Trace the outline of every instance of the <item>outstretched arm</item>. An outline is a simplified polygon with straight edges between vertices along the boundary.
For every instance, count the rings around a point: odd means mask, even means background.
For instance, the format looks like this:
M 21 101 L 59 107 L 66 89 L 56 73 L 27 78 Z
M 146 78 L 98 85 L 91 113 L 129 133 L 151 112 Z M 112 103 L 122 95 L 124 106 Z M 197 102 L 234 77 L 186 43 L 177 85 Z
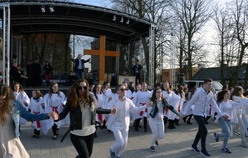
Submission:
M 87 59 L 89 60 L 85 60 L 85 63 L 90 61 L 91 58 Z
M 167 102 L 164 103 L 166 107 L 178 116 L 180 115 L 178 111 L 170 104 Z

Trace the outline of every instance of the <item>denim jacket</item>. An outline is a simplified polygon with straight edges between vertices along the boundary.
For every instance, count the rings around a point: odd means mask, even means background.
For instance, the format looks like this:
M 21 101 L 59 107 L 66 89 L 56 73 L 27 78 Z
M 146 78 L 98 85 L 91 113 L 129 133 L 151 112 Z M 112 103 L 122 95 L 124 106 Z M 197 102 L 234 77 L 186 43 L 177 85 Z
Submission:
M 11 116 L 14 122 L 15 128 L 15 134 L 17 138 L 20 136 L 19 127 L 20 116 L 29 121 L 33 121 L 49 119 L 50 118 L 46 115 L 48 114 L 33 114 L 26 110 L 26 108 L 18 101 L 13 101 L 12 111 Z
M 164 113 L 166 107 L 174 113 L 179 116 L 178 110 L 177 112 L 172 105 L 165 101 L 166 102 L 162 102 L 163 110 Z M 151 110 L 149 114 L 153 119 L 156 115 L 158 111 L 157 104 L 155 101 L 151 107 Z

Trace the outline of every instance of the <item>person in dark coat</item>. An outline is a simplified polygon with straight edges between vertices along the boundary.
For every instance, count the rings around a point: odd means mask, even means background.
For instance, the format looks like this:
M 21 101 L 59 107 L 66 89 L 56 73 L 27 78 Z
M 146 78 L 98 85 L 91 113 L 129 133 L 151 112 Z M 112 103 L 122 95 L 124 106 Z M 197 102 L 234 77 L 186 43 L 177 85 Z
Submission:
M 25 83 L 23 82 L 25 78 L 26 78 L 28 77 L 24 76 L 18 68 L 18 67 L 17 63 L 13 63 L 13 64 L 10 69 L 10 81 L 11 83 L 16 82 L 17 82 L 23 85 Z
M 48 87 L 50 84 L 50 82 L 52 74 L 53 69 L 49 62 L 47 61 L 44 66 L 43 69 L 45 73 L 45 80 Z
M 40 63 L 39 64 L 38 60 L 35 60 L 33 64 L 32 65 L 32 79 L 31 83 L 32 81 L 32 86 L 37 87 L 39 87 L 42 83 L 41 77 L 42 67 Z
M 90 61 L 90 57 L 88 60 L 80 59 L 82 58 L 82 54 L 78 54 L 78 57 L 76 59 L 72 59 L 72 60 L 75 64 L 74 66 L 74 70 L 76 74 L 77 80 L 80 79 L 84 78 L 84 63 L 85 63 Z
M 29 87 L 31 86 L 31 79 L 32 65 L 32 60 L 28 61 L 28 62 L 26 66 L 27 78 L 26 82 L 26 86 Z
M 141 65 L 139 63 L 139 59 L 136 59 L 135 62 L 135 64 L 132 68 L 133 74 L 135 77 L 135 83 L 136 85 L 141 83 L 140 75 L 142 74 L 140 74 L 141 70 L 142 69 L 143 69 Z

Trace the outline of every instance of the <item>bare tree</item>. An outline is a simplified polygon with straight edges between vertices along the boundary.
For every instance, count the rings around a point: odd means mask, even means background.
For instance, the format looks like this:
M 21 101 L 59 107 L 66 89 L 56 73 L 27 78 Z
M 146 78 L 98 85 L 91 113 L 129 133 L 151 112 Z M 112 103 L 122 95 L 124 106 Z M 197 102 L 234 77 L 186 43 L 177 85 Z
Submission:
M 171 2 L 171 6 L 175 15 L 176 15 L 178 21 L 182 26 L 184 33 L 186 34 L 185 43 L 186 48 L 185 51 L 187 58 L 188 62 L 187 66 L 188 74 L 189 79 L 192 78 L 192 68 L 193 64 L 194 52 L 196 52 L 196 48 L 199 46 L 193 44 L 194 42 L 197 43 L 196 40 L 196 36 L 200 31 L 205 24 L 210 18 L 212 14 L 210 8 L 211 0 L 177 0 L 172 3 Z
M 239 73 L 241 69 L 242 63 L 243 65 L 243 61 L 245 54 L 245 49 L 248 47 L 247 36 L 248 25 L 247 20 L 248 16 L 247 7 L 247 1 L 241 0 L 236 0 L 234 4 L 229 7 L 231 7 L 232 15 L 233 13 L 234 25 L 233 29 L 234 36 L 237 40 L 240 48 L 239 52 L 237 54 L 238 59 L 237 63 L 237 67 L 236 71 L 233 72 L 232 77 L 229 84 L 233 86 L 237 85 L 238 83 L 238 79 Z M 247 82 L 248 76 L 246 76 L 245 85 L 244 89 L 245 88 L 247 87 Z M 245 74 L 248 75 L 248 73 Z
M 231 50 L 234 45 L 233 46 L 233 42 L 235 42 L 233 35 L 233 22 L 231 17 L 230 12 L 227 6 L 224 8 L 220 8 L 218 5 L 215 9 L 214 7 L 214 15 L 213 19 L 216 25 L 217 35 L 217 45 L 219 45 L 220 50 L 219 63 L 221 70 L 220 76 L 222 85 L 223 84 L 225 84 L 224 72 L 226 67 L 225 64 L 229 65 L 229 61 L 233 61 L 233 51 L 229 51 L 230 48 Z M 232 53 L 232 55 L 229 54 Z
M 142 18 L 147 19 L 152 22 L 160 26 L 162 25 L 163 27 L 159 27 L 156 31 L 156 36 L 154 40 L 155 41 L 155 62 L 155 67 L 154 72 L 156 72 L 156 68 L 161 65 L 159 61 L 160 59 L 156 58 L 158 56 L 162 56 L 161 53 L 163 49 L 161 49 L 162 42 L 163 43 L 165 43 L 166 39 L 162 39 L 159 37 L 165 37 L 159 34 L 164 33 L 165 33 L 166 28 L 164 24 L 166 24 L 167 18 L 165 18 L 166 9 L 168 9 L 168 7 L 170 0 L 152 0 L 154 1 L 148 0 L 135 0 L 137 1 L 129 0 L 109 0 L 114 4 L 113 6 L 117 7 L 114 9 L 117 9 L 139 17 Z M 144 54 L 146 66 L 147 78 L 149 75 L 149 68 L 150 70 L 149 61 L 149 41 L 150 40 L 145 37 L 141 37 L 141 38 Z M 124 6 L 122 8 L 118 7 L 120 6 Z M 169 32 L 167 31 L 166 31 L 167 34 Z

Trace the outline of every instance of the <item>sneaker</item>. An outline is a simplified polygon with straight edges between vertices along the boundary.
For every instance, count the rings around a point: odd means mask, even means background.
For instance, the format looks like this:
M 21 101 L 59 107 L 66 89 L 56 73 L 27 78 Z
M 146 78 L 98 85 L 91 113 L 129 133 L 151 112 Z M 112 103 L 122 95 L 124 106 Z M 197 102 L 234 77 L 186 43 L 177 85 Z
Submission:
M 210 157 L 210 155 L 206 150 L 204 151 L 199 152 L 204 156 L 206 157 Z
M 115 158 L 116 157 L 115 152 L 111 151 L 111 148 L 110 151 L 110 158 Z
M 186 117 L 183 118 L 184 123 L 186 123 Z
M 230 153 L 231 155 L 231 150 L 230 152 L 228 148 L 222 148 L 222 151 L 226 153 Z
M 198 148 L 193 146 L 192 144 L 192 150 L 196 152 L 197 153 L 199 153 L 200 152 Z
M 217 142 L 219 141 L 219 138 L 215 132 L 214 134 L 216 143 Z
M 53 138 L 55 141 L 57 139 L 57 135 L 54 135 Z
M 243 147 L 248 148 L 248 144 L 246 142 L 242 142 L 240 145 Z
M 153 146 L 151 146 L 150 149 L 152 152 L 155 152 L 155 147 Z
M 155 143 L 158 147 L 159 144 L 158 141 L 156 139 Z

